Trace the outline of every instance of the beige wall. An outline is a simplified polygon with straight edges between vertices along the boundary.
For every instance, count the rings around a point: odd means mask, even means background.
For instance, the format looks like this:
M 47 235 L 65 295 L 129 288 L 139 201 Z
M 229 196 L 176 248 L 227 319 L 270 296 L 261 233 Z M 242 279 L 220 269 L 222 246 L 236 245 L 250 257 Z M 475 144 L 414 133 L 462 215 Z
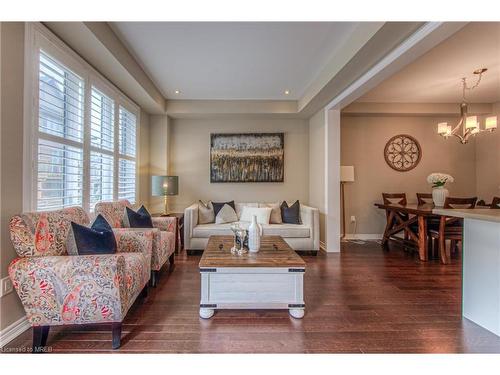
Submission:
M 168 166 L 169 162 L 169 148 L 170 139 L 169 132 L 169 118 L 165 115 L 152 115 L 150 118 L 150 141 L 149 145 L 150 161 L 150 175 L 168 175 L 169 170 Z M 161 197 L 151 197 L 149 199 L 149 209 L 153 212 L 163 212 L 164 208 L 164 199 Z
M 1 134 L 0 138 L 1 144 L 1 170 L 1 214 L 0 219 L 1 235 L 0 252 L 1 274 L 2 278 L 7 276 L 7 268 L 16 255 L 10 240 L 8 225 L 11 216 L 22 211 L 23 149 L 23 136 L 24 54 L 24 23 L 7 23 L 3 22 L 1 36 L 1 75 L 0 79 L 1 87 Z M 0 331 L 22 317 L 24 313 L 16 293 L 11 293 L 1 298 L 0 304 Z
M 379 234 L 383 232 L 386 214 L 372 205 L 381 200 L 381 192 L 406 192 L 409 202 L 416 201 L 415 192 L 431 192 L 425 178 L 432 172 L 444 172 L 455 176 L 455 183 L 448 185 L 451 194 L 458 196 L 472 196 L 476 195 L 475 144 L 473 139 L 468 145 L 463 145 L 453 138 L 445 140 L 436 133 L 436 123 L 443 121 L 456 122 L 456 118 L 416 117 L 385 117 L 381 116 L 361 117 L 353 117 L 343 116 L 341 123 L 341 164 L 355 166 L 355 182 L 345 184 L 346 216 L 346 233 L 353 233 L 354 225 L 350 224 L 350 216 L 355 215 L 357 219 L 357 234 Z M 416 168 L 407 172 L 396 172 L 385 163 L 383 152 L 387 140 L 396 134 L 408 134 L 414 136 L 419 142 L 422 148 L 422 159 Z
M 320 241 L 325 242 L 325 214 L 326 210 L 325 191 L 325 145 L 326 139 L 325 116 L 325 111 L 321 110 L 309 119 L 309 205 L 316 207 L 320 210 Z
M 176 210 L 181 210 L 200 199 L 206 200 L 211 199 L 216 201 L 233 200 L 242 202 L 292 200 L 298 199 L 302 202 L 308 202 L 309 179 L 308 174 L 308 120 L 296 119 L 283 119 L 256 117 L 239 118 L 203 119 L 172 119 L 170 125 L 170 143 L 169 172 L 179 176 L 179 184 L 180 195 L 171 200 L 171 209 Z M 210 134 L 219 132 L 285 132 L 285 174 L 283 183 L 210 183 L 209 176 L 209 150 Z
M 488 203 L 490 202 L 493 196 L 500 196 L 500 129 L 491 134 L 479 134 L 476 138 L 476 191 L 479 198 L 484 200 Z M 493 115 L 496 115 L 500 120 L 500 102 L 498 102 L 493 105 Z

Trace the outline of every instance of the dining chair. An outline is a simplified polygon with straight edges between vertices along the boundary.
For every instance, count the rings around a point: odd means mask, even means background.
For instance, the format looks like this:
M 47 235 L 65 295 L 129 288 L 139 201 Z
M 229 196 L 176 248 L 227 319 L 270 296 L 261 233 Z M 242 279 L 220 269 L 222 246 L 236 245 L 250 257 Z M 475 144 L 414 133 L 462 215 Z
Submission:
M 386 204 L 395 204 L 406 205 L 407 203 L 406 193 L 382 193 L 383 203 Z M 408 219 L 408 214 L 398 213 L 402 220 L 407 221 Z M 407 230 L 405 230 L 404 233 L 404 237 L 405 241 L 409 241 L 409 235 Z M 386 211 L 386 217 L 390 216 L 389 215 L 389 211 L 387 209 Z
M 416 193 L 417 199 L 417 204 L 419 205 L 428 204 L 432 204 L 433 202 L 431 193 Z
M 438 246 L 442 264 L 448 264 L 450 261 L 450 257 L 446 248 L 446 241 L 450 240 L 450 253 L 456 250 L 458 243 L 462 243 L 463 229 L 463 219 L 454 217 L 440 216 L 440 222 L 439 229 L 430 229 L 429 234 L 433 240 L 433 247 Z M 443 208 L 452 209 L 462 208 L 469 209 L 475 208 L 477 200 L 477 197 L 465 198 L 461 198 L 447 197 L 444 204 Z
M 384 204 L 396 204 L 405 205 L 407 204 L 406 193 L 382 193 L 383 200 Z
M 495 197 L 497 196 L 493 197 L 492 204 L 491 202 L 490 208 L 493 209 L 500 209 L 500 197 Z

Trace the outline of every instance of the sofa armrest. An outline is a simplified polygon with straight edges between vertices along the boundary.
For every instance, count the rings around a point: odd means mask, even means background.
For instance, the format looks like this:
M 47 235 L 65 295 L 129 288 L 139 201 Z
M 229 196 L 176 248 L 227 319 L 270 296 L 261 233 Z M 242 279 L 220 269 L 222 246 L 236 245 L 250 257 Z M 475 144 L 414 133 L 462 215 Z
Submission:
M 34 326 L 43 325 L 78 324 L 121 321 L 126 310 L 125 267 L 125 258 L 119 253 L 103 255 L 24 257 L 15 259 L 9 266 L 9 275 L 25 309 L 29 323 Z
M 320 244 L 320 234 L 319 213 L 319 209 L 305 205 L 300 204 L 301 212 L 301 216 L 302 224 L 307 226 L 311 228 L 311 236 L 313 240 L 313 250 L 319 250 Z
M 177 218 L 173 217 L 168 217 L 164 216 L 166 217 L 152 217 L 152 221 L 154 228 L 157 228 L 162 231 L 166 231 L 171 232 L 175 234 L 176 230 Z
M 195 203 L 185 209 L 184 214 L 184 246 L 186 249 L 190 249 L 190 241 L 193 235 L 193 229 L 198 223 L 198 205 L 199 204 Z
M 113 228 L 113 230 L 117 244 L 117 252 L 140 252 L 149 258 L 151 257 L 153 242 L 155 234 L 159 232 L 159 229 L 155 228 Z

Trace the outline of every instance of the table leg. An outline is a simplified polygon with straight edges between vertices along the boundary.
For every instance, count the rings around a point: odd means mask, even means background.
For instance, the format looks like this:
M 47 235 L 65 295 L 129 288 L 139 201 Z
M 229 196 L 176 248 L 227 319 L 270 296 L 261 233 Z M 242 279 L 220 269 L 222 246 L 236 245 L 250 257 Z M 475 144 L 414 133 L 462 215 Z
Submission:
M 393 212 L 392 210 L 388 212 L 387 217 L 387 221 L 383 237 L 381 243 L 384 248 L 387 244 L 389 239 L 389 235 L 388 234 L 391 228 L 392 228 L 392 224 L 394 219 L 394 210 Z
M 428 250 L 427 227 L 427 222 L 425 217 L 419 214 L 418 219 L 418 240 L 419 256 L 421 261 L 427 261 L 428 259 Z

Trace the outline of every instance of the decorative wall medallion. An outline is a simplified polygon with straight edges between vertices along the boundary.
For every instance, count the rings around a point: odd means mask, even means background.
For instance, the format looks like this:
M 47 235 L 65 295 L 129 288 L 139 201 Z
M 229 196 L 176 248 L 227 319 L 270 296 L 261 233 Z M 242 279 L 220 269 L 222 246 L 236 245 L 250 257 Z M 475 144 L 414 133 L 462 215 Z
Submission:
M 420 145 L 418 141 L 410 135 L 401 134 L 393 137 L 386 144 L 384 151 L 385 162 L 392 168 L 397 171 L 404 172 L 411 170 L 417 166 L 421 158 L 422 153 Z

